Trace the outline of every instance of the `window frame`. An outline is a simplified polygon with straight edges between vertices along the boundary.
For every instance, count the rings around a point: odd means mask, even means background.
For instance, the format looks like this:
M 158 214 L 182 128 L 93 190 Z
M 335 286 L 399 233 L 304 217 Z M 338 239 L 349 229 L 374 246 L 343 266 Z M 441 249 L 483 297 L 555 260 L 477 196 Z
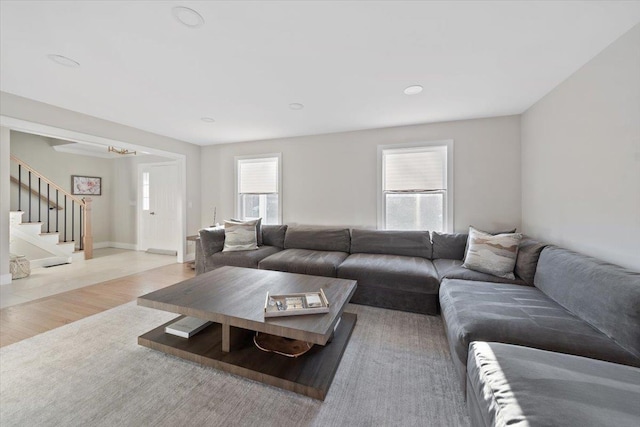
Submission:
M 443 204 L 444 211 L 443 215 L 444 225 L 443 223 L 444 232 L 453 233 L 454 229 L 454 172 L 453 168 L 454 162 L 453 150 L 454 142 L 451 138 L 447 140 L 441 140 L 398 144 L 378 145 L 377 174 L 377 227 L 382 230 L 386 230 L 386 217 L 384 183 L 383 158 L 384 152 L 388 150 L 395 150 L 400 151 L 413 149 L 418 150 L 422 148 L 427 149 L 434 147 L 445 147 L 446 159 L 446 179 L 447 187 L 444 196 L 445 200 Z M 411 194 L 429 194 L 432 192 L 417 192 Z
M 281 153 L 269 153 L 265 154 L 240 156 L 234 156 L 234 192 L 235 218 L 243 219 L 240 216 L 242 211 L 240 206 L 241 200 L 239 189 L 240 180 L 239 177 L 240 169 L 239 165 L 241 161 L 248 160 L 275 158 L 277 159 L 277 185 L 278 205 L 278 221 L 276 225 L 281 225 L 283 216 L 282 211 L 283 204 L 282 189 L 282 157 Z M 263 224 L 265 224 L 264 219 L 263 217 Z

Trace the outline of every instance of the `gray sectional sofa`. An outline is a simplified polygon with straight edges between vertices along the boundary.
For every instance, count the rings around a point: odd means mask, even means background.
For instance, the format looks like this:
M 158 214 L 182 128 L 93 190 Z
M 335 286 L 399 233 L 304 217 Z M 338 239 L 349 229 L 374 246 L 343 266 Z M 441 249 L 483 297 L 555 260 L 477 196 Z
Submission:
M 520 243 L 514 281 L 462 268 L 467 235 L 434 233 L 423 231 L 386 231 L 337 228 L 262 226 L 263 245 L 258 250 L 239 253 L 223 252 L 224 230 L 201 229 L 199 244 L 196 249 L 196 268 L 198 275 L 223 264 L 353 279 L 359 283 L 351 302 L 427 314 L 441 313 L 459 383 L 466 396 L 473 426 L 515 425 L 550 426 L 640 425 L 640 289 L 640 274 L 558 247 L 545 245 L 528 239 Z
M 469 373 L 467 379 L 467 404 L 472 426 L 501 426 L 596 427 L 612 426 L 619 427 L 635 427 L 640 425 L 640 369 L 624 365 L 577 356 L 514 345 L 475 341 L 470 348 L 468 365 Z
M 525 286 L 444 279 L 440 288 L 440 302 L 451 355 L 463 389 L 466 382 L 466 368 L 469 344 L 474 341 L 500 342 L 565 353 L 633 366 L 640 366 L 640 274 L 554 246 L 547 246 L 542 251 L 538 262 L 533 286 Z
M 456 278 L 483 281 L 493 281 L 525 284 L 522 278 L 510 280 L 462 268 L 467 234 L 431 234 L 427 231 L 398 231 L 366 230 L 330 227 L 280 226 L 261 226 L 262 245 L 257 251 L 223 252 L 224 229 L 204 229 L 200 231 L 199 243 L 196 247 L 196 273 L 200 274 L 222 265 L 256 268 L 357 280 L 359 284 L 351 302 L 355 303 L 433 315 L 439 312 L 438 294 L 441 281 L 445 278 Z

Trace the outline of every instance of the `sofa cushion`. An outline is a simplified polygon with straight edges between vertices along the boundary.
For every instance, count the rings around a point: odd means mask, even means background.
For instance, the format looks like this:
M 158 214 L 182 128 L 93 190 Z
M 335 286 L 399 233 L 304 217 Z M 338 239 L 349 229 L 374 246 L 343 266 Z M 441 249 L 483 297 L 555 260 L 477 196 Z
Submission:
M 240 223 L 229 221 L 225 221 L 225 238 L 223 252 L 255 250 L 258 248 L 257 243 L 257 233 L 256 228 L 258 221 L 255 220 Z
M 284 249 L 307 249 L 321 251 L 350 252 L 350 233 L 348 228 L 311 227 L 309 226 L 289 226 L 285 234 Z
M 477 271 L 494 275 L 500 277 L 511 279 L 515 279 L 514 270 L 520 241 L 523 235 L 519 233 L 500 234 L 494 235 L 470 227 L 467 250 L 465 254 L 463 267 Z
M 277 247 L 282 249 L 284 246 L 285 234 L 287 229 L 287 225 L 262 225 L 262 230 L 263 244 L 265 245 Z
M 520 277 L 523 281 L 529 285 L 533 285 L 536 270 L 540 254 L 546 245 L 537 241 L 524 236 L 520 243 L 514 271 L 516 276 Z
M 282 250 L 281 248 L 263 245 L 256 250 L 248 251 L 244 251 L 218 252 L 205 259 L 205 265 L 206 271 L 208 271 L 219 266 L 231 266 L 253 268 L 258 268 L 258 263 L 263 259 Z
M 622 346 L 640 358 L 640 274 L 602 261 L 553 246 L 542 249 L 534 281 L 535 285 L 556 302 L 606 334 Z
M 462 267 L 464 261 L 451 259 L 434 259 L 433 263 L 435 267 L 440 281 L 446 278 L 453 279 L 469 280 L 482 282 L 505 283 L 511 284 L 526 285 L 526 283 L 521 279 L 517 277 L 514 279 L 508 279 Z
M 225 233 L 224 229 L 220 228 L 207 228 L 199 230 L 199 235 L 200 239 L 199 241 L 204 257 L 208 257 L 214 254 L 223 250 L 225 237 Z
M 465 249 L 468 237 L 468 234 L 464 233 L 451 234 L 447 233 L 432 232 L 431 236 L 433 248 L 432 259 L 453 259 L 462 260 L 465 254 Z
M 640 359 L 614 342 L 604 334 L 572 314 L 534 287 L 450 279 L 445 279 L 440 286 L 440 298 L 441 309 L 453 360 L 463 385 L 469 343 L 473 341 L 492 341 L 527 346 L 635 366 L 640 366 Z
M 351 254 L 338 268 L 338 278 L 357 280 L 359 287 L 372 286 L 391 289 L 400 291 L 433 294 L 438 294 L 439 282 L 436 271 L 431 261 L 420 257 L 409 257 L 394 255 L 368 254 Z
M 328 251 L 317 251 L 305 249 L 286 249 L 264 259 L 259 262 L 259 268 L 264 269 L 303 274 L 332 277 L 336 277 L 336 271 L 338 266 L 347 258 L 348 254 L 344 252 Z
M 385 254 L 415 257 L 430 258 L 432 254 L 430 236 L 428 231 L 402 231 L 380 230 L 371 230 L 353 229 L 351 232 L 351 253 Z
M 467 399 L 472 425 L 477 426 L 578 426 L 585 427 L 606 426 L 632 426 L 640 424 L 640 369 L 586 358 L 524 347 L 497 343 L 473 342 L 469 348 L 467 386 Z

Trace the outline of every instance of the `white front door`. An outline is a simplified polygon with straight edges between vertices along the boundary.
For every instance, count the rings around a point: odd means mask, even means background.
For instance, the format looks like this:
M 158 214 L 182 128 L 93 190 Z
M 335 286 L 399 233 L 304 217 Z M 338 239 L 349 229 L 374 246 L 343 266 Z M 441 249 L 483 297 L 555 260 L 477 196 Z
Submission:
M 139 250 L 177 251 L 179 244 L 178 214 L 180 206 L 178 202 L 177 192 L 178 188 L 178 169 L 175 163 L 159 163 L 157 164 L 146 164 L 140 165 L 140 175 L 139 179 L 140 191 L 139 215 L 140 221 Z

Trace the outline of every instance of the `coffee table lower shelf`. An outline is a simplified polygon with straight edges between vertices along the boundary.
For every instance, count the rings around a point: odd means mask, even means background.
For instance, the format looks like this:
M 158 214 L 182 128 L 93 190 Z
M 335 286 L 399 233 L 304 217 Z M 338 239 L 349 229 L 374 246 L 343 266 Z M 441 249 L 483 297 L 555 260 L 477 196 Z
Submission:
M 325 398 L 357 320 L 357 316 L 352 313 L 343 313 L 342 318 L 334 334 L 332 341 L 325 346 L 316 345 L 305 354 L 297 358 L 291 358 L 273 353 L 264 352 L 255 347 L 252 337 L 253 333 L 248 330 L 241 342 L 237 343 L 232 352 L 222 352 L 222 325 L 215 323 L 188 339 L 182 338 L 164 333 L 165 325 L 173 323 L 175 319 L 152 330 L 138 337 L 138 344 L 162 352 L 280 388 L 321 400 Z

